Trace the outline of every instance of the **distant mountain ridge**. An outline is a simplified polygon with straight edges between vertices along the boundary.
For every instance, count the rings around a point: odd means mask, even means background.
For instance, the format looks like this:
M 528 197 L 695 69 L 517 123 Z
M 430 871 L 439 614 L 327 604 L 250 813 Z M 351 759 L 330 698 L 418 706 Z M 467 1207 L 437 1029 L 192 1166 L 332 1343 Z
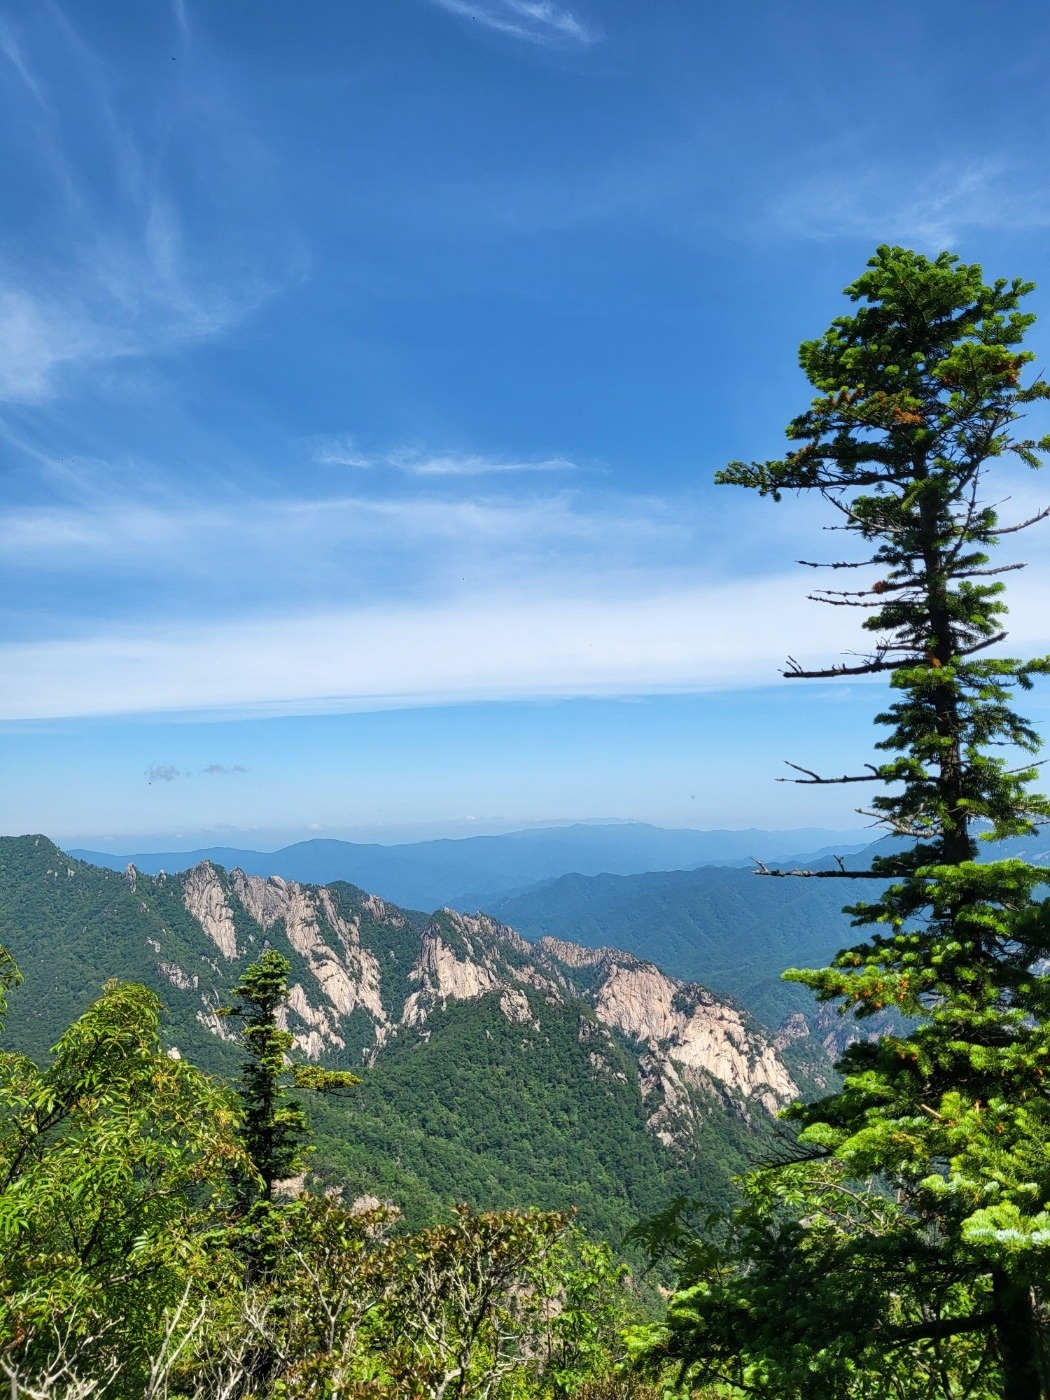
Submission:
M 96 865 L 120 871 L 130 862 L 146 874 L 177 873 L 207 860 L 226 869 L 239 868 L 248 874 L 322 884 L 343 880 L 405 907 L 475 909 L 566 873 L 628 875 L 656 870 L 690 869 L 703 864 L 735 864 L 755 856 L 768 862 L 789 859 L 804 851 L 819 856 L 833 849 L 838 854 L 859 850 L 866 842 L 855 833 L 840 834 L 818 828 L 802 828 L 794 831 L 665 829 L 642 823 L 580 824 L 564 827 L 531 829 L 503 835 L 436 840 L 388 846 L 319 839 L 297 843 L 270 853 L 218 847 L 190 851 L 120 855 L 73 849 L 68 854 Z

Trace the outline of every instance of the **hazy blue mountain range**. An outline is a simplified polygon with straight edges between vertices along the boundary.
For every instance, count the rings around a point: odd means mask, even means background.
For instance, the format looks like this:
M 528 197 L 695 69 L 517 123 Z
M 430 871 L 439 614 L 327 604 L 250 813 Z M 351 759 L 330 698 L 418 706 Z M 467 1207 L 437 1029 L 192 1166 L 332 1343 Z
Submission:
M 287 1022 L 303 1057 L 357 1069 L 365 1081 L 343 1101 L 315 1108 L 319 1145 L 314 1167 L 325 1182 L 394 1200 L 417 1222 L 457 1198 L 479 1206 L 578 1206 L 585 1224 L 612 1237 L 683 1191 L 724 1200 L 731 1175 L 773 1147 L 777 1105 L 828 1078 L 828 1063 L 805 1033 L 777 1038 L 742 1009 L 629 954 L 547 939 L 529 944 L 512 929 L 483 915 L 427 914 L 397 907 L 346 883 L 318 886 L 224 870 L 206 862 L 178 875 L 121 874 L 72 859 L 42 836 L 0 839 L 0 941 L 13 952 L 25 979 L 13 992 L 2 1043 L 38 1058 L 111 976 L 141 982 L 159 992 L 166 1007 L 165 1046 L 219 1074 L 235 1074 L 240 1056 L 226 1021 L 216 1014 L 244 967 L 267 944 L 285 953 L 292 966 Z
M 228 869 L 239 868 L 247 874 L 280 877 L 316 884 L 345 880 L 402 906 L 428 909 L 445 906 L 463 910 L 482 908 L 510 894 L 566 873 L 628 875 L 647 871 L 691 869 L 702 864 L 748 863 L 751 856 L 773 862 L 792 858 L 800 851 L 818 855 L 859 850 L 866 842 L 862 835 L 807 828 L 785 831 L 710 831 L 665 829 L 642 823 L 579 824 L 499 835 L 437 840 L 388 846 L 312 839 L 270 853 L 219 847 L 183 852 L 112 854 L 74 849 L 69 854 L 88 862 L 120 871 L 130 862 L 145 873 L 179 872 L 207 860 Z

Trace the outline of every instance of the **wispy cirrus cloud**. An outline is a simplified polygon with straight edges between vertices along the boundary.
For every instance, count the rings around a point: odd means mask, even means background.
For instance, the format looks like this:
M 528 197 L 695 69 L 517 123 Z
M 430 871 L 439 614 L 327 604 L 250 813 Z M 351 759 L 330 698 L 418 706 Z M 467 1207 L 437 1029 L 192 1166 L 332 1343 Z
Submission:
M 228 618 L 329 612 L 350 602 L 430 604 L 474 589 L 479 597 L 514 591 L 529 595 L 558 577 L 567 592 L 621 586 L 644 592 L 744 577 L 758 566 L 773 572 L 811 555 L 820 512 L 816 501 L 791 501 L 772 513 L 746 493 L 720 501 L 716 512 L 690 490 L 667 493 L 616 490 L 595 476 L 564 483 L 553 470 L 530 476 L 470 474 L 471 462 L 452 458 L 453 475 L 392 476 L 361 473 L 333 484 L 327 471 L 318 471 L 301 496 L 251 483 L 211 482 L 206 489 L 175 483 L 137 462 L 117 469 L 91 458 L 67 480 L 65 500 L 0 509 L 0 588 L 10 600 L 6 624 L 9 639 L 84 636 L 102 624 L 174 626 L 193 617 L 209 624 Z M 1004 521 L 1027 518 L 1046 505 L 1037 480 L 1016 470 L 1003 476 Z M 1048 549 L 1032 538 L 1033 562 L 1048 558 Z
M 313 460 L 322 465 L 344 466 L 365 469 L 376 465 L 377 459 L 362 452 L 355 447 L 353 439 L 348 435 L 317 438 L 314 445 Z
M 511 458 L 474 453 L 454 452 L 435 452 L 413 447 L 404 447 L 381 453 L 370 455 L 357 449 L 351 436 L 322 438 L 315 445 L 314 460 L 321 465 L 336 465 L 362 469 L 384 468 L 419 477 L 469 477 L 579 471 L 580 465 L 564 457 Z
M 560 457 L 510 460 L 474 454 L 441 453 L 437 454 L 411 451 L 395 454 L 388 460 L 389 464 L 413 475 L 423 477 L 501 475 L 575 471 L 579 469 L 576 463 Z
M 0 54 L 14 70 L 26 88 L 40 107 L 46 107 L 45 95 L 26 60 L 19 42 L 10 24 L 0 19 Z
M 162 262 L 149 247 L 109 244 L 98 238 L 92 251 L 85 247 L 80 265 L 47 272 L 40 268 L 0 266 L 0 401 L 37 404 L 62 391 L 68 372 L 175 350 L 179 346 L 215 337 L 242 319 L 269 293 L 260 283 L 252 287 L 209 284 L 188 273 L 169 248 Z
M 470 490 L 425 489 L 428 477 L 410 491 L 322 494 L 306 498 L 232 495 L 213 500 L 159 493 L 151 499 L 121 491 L 62 505 L 23 507 L 0 513 L 0 589 L 22 579 L 22 605 L 9 610 L 7 629 L 38 637 L 47 624 L 31 600 L 46 597 L 53 630 L 69 636 L 73 618 L 151 619 L 158 625 L 181 616 L 255 615 L 276 608 L 328 608 L 346 598 L 436 598 L 469 586 L 485 593 L 546 576 L 555 564 L 566 576 L 606 577 L 614 558 L 616 570 L 667 570 L 687 564 L 697 553 L 689 509 L 680 502 L 609 492 L 480 490 L 487 479 L 463 478 Z M 36 580 L 31 595 L 23 586 L 29 576 Z
M 157 87 L 155 112 L 124 112 L 121 88 L 57 3 L 29 11 L 20 30 L 0 22 L 0 117 L 20 158 L 32 166 L 34 200 L 22 207 L 0 255 L 0 401 L 31 404 L 46 401 L 67 388 L 74 372 L 161 353 L 216 336 L 242 320 L 287 278 L 286 257 L 270 237 L 231 238 L 222 204 L 229 170 L 249 169 L 252 163 L 238 117 L 216 93 L 201 103 L 183 63 Z M 184 13 L 176 6 L 175 17 L 184 58 L 189 36 Z M 163 155 L 177 150 L 178 177 L 172 176 Z M 158 147 L 155 126 L 166 128 Z
M 586 23 L 570 10 L 549 0 L 429 0 L 441 9 L 471 21 L 483 27 L 533 44 L 551 47 L 589 48 L 603 37 L 598 29 Z
M 769 222 L 781 232 L 816 239 L 850 237 L 915 244 L 930 250 L 956 246 L 969 229 L 1035 229 L 1050 226 L 1050 202 L 1041 180 L 997 159 L 938 164 L 928 169 L 864 162 L 858 172 L 853 161 L 848 174 L 839 169 L 799 179 L 766 210 Z

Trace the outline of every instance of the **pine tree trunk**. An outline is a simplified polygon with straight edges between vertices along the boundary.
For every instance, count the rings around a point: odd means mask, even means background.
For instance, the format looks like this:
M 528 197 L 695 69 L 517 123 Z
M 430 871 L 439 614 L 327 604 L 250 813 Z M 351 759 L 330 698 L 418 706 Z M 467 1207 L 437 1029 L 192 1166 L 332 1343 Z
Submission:
M 1045 1385 L 1041 1338 L 1030 1288 L 997 1271 L 993 1276 L 993 1307 L 996 1320 L 996 1332 L 1002 1372 L 1003 1400 L 1046 1400 L 1048 1393 Z

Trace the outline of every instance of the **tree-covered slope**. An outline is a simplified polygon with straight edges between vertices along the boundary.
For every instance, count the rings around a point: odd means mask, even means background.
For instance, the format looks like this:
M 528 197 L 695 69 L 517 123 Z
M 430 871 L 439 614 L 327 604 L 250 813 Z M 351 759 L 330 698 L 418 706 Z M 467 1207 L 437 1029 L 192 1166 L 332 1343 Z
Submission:
M 246 967 L 266 945 L 278 948 L 292 964 L 287 1022 L 302 1054 L 334 1067 L 354 1067 L 365 1080 L 344 1102 L 317 1104 L 318 1149 L 313 1166 L 332 1186 L 394 1200 L 416 1224 L 458 1198 L 476 1206 L 578 1206 L 588 1228 L 614 1235 L 682 1190 L 724 1199 L 730 1175 L 767 1148 L 776 1130 L 770 1112 L 800 1085 L 762 1027 L 699 988 L 690 989 L 627 954 L 593 954 L 570 944 L 530 946 L 508 927 L 443 911 L 433 916 L 397 908 L 346 884 L 318 888 L 203 866 L 179 876 L 122 875 L 70 859 L 42 836 L 0 840 L 0 940 L 14 955 L 26 979 L 12 997 L 3 1043 L 39 1058 L 111 978 L 139 981 L 159 992 L 167 1010 L 162 1044 L 218 1074 L 235 1074 L 239 1056 L 229 1025 L 215 1014 Z
M 594 947 L 612 945 L 653 961 L 682 980 L 699 981 L 719 993 L 739 999 L 766 1024 L 776 1025 L 791 1012 L 812 1008 L 810 993 L 779 979 L 788 966 L 821 966 L 851 939 L 849 918 L 841 912 L 844 903 L 871 897 L 873 885 L 859 881 L 763 879 L 746 870 L 712 867 L 689 871 L 670 871 L 629 875 L 568 875 L 493 905 L 493 913 L 533 939 L 548 935 Z
M 69 858 L 42 835 L 0 839 L 0 942 L 13 954 L 25 981 L 11 998 L 2 1042 L 41 1060 L 66 1027 L 97 997 L 106 980 L 113 978 L 141 983 L 160 993 L 169 1011 L 168 1036 L 175 1027 L 181 1049 L 209 1069 L 228 1069 L 234 1064 L 221 1043 L 195 1019 L 200 995 L 223 985 L 206 939 L 182 906 L 176 892 L 160 882 L 143 891 L 119 874 Z M 197 988 L 179 988 L 164 976 L 160 964 L 175 965 L 179 960 L 194 967 Z
M 425 1032 L 400 1039 L 366 1074 L 348 1113 L 326 1101 L 312 1110 L 319 1138 L 318 1168 L 326 1179 L 343 1184 L 347 1195 L 374 1194 L 397 1202 L 413 1225 L 423 1222 L 453 1198 L 495 1209 L 529 1204 L 552 1209 L 576 1208 L 587 1231 L 613 1239 L 681 1193 L 700 1194 L 715 1203 L 729 1199 L 729 1178 L 770 1148 L 776 1128 L 763 1114 L 748 1118 L 711 1110 L 684 1152 L 671 1152 L 647 1129 L 647 1110 L 638 1091 L 637 1067 L 621 1044 L 606 1048 L 612 1071 L 596 1071 L 579 1042 L 577 1016 L 529 997 L 538 1025 L 525 1030 L 505 1020 L 494 997 L 475 1004 L 456 1004 L 432 1017 Z

